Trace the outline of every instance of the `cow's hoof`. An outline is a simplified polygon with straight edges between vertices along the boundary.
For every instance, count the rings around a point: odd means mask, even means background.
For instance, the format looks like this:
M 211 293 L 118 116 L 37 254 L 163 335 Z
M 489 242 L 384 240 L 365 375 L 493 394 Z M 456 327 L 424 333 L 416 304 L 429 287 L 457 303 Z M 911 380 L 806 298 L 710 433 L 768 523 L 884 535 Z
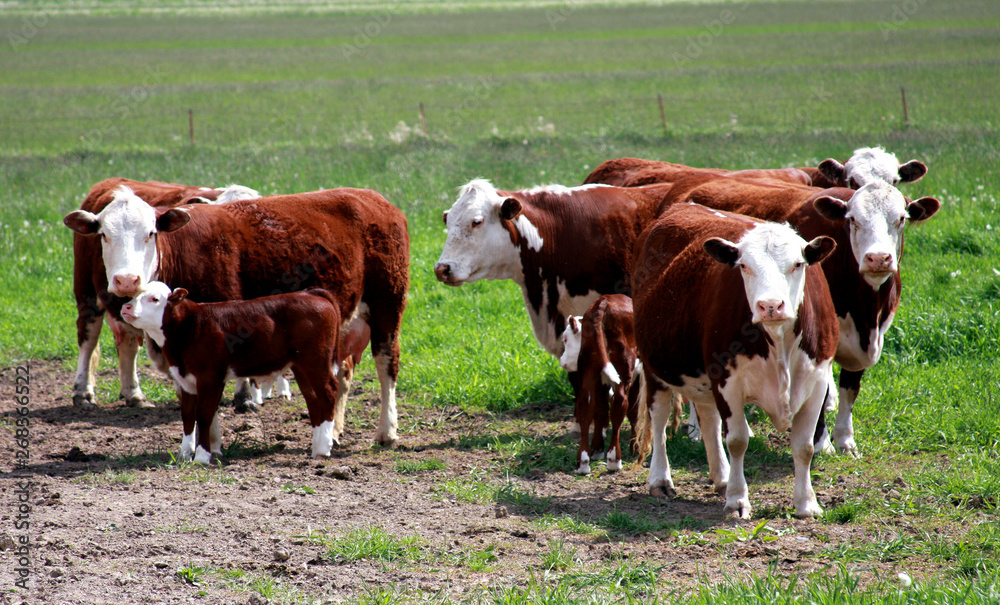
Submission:
M 144 398 L 127 398 L 125 399 L 127 407 L 131 407 L 144 409 L 155 408 L 155 405 Z
M 807 502 L 797 508 L 795 515 L 798 518 L 811 518 L 816 517 L 822 514 L 822 509 L 816 501 L 810 501 L 812 502 Z
M 379 436 L 381 437 L 376 437 L 375 442 L 381 447 L 388 449 L 394 449 L 398 447 L 399 443 L 398 438 L 394 437 L 383 437 Z
M 747 500 L 739 500 L 731 504 L 727 503 L 724 509 L 724 512 L 737 519 L 750 519 L 752 512 L 751 506 Z
M 676 490 L 671 486 L 660 486 L 650 486 L 649 491 L 650 495 L 658 499 L 672 499 L 676 497 Z
M 88 410 L 96 408 L 97 406 L 93 401 L 93 393 L 86 393 L 84 394 L 74 394 L 72 401 L 73 401 L 73 406 L 81 409 Z
M 849 442 L 837 446 L 838 451 L 842 454 L 844 454 L 856 459 L 860 459 L 861 456 L 857 448 L 856 444 L 853 440 Z
M 621 470 L 622 466 L 622 460 L 613 460 L 609 459 L 607 462 L 607 468 L 606 466 L 608 472 L 616 472 Z

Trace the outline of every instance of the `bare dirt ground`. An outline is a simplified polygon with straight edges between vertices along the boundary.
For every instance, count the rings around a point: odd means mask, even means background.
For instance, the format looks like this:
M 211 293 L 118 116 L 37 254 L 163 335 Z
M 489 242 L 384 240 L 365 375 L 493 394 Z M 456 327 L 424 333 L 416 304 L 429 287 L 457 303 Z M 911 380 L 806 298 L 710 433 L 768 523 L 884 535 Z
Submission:
M 18 478 L 31 479 L 31 592 L 14 590 L 16 557 L 5 551 L 1 603 L 189 603 L 340 602 L 385 589 L 463 601 L 497 586 L 520 585 L 545 575 L 545 557 L 555 547 L 571 554 L 568 572 L 647 563 L 657 570 L 657 586 L 687 589 L 723 578 L 765 573 L 769 564 L 781 573 L 800 574 L 829 568 L 828 548 L 865 539 L 863 527 L 775 517 L 767 522 L 775 539 L 723 542 L 715 529 L 752 531 L 758 521 L 733 522 L 722 515 L 722 502 L 698 470 L 674 469 L 679 497 L 666 503 L 647 496 L 642 469 L 577 477 L 572 472 L 575 449 L 567 434 L 571 409 L 558 404 L 501 415 L 469 415 L 457 409 L 432 409 L 403 397 L 400 403 L 400 446 L 391 450 L 372 446 L 378 387 L 374 380 L 356 384 L 348 409 L 348 433 L 330 460 L 316 461 L 309 457 L 311 433 L 299 392 L 291 402 L 268 401 L 260 413 L 238 414 L 223 408 L 224 442 L 228 456 L 221 467 L 205 468 L 173 463 L 181 435 L 178 404 L 161 404 L 155 409 L 127 409 L 122 402 L 101 401 L 97 410 L 85 411 L 71 406 L 72 373 L 59 362 L 33 361 L 31 365 L 31 461 L 26 474 L 3 474 L 0 540 L 20 537 L 13 524 Z M 407 556 L 391 561 L 335 555 L 324 542 L 372 526 L 415 546 Z M 791 498 L 791 467 L 767 469 L 750 478 L 755 510 L 788 508 Z M 500 444 L 535 438 L 559 444 L 554 450 L 566 454 L 560 471 L 539 458 L 539 468 L 506 477 L 506 469 L 531 467 L 531 453 L 514 460 L 505 448 L 488 446 L 495 436 Z M 484 483 L 508 486 L 509 500 L 467 496 L 448 485 L 472 491 Z M 659 524 L 647 531 L 607 529 L 612 513 Z M 0 369 L 5 427 L 10 430 L 13 368 Z M 816 489 L 824 508 L 841 501 L 856 479 L 840 477 L 842 488 Z M 868 565 L 867 577 L 894 573 L 894 563 Z M 587 532 L 567 528 L 567 519 L 599 530 Z M 5 454 L 13 461 L 13 442 L 4 440 Z M 106 371 L 99 381 L 116 379 Z

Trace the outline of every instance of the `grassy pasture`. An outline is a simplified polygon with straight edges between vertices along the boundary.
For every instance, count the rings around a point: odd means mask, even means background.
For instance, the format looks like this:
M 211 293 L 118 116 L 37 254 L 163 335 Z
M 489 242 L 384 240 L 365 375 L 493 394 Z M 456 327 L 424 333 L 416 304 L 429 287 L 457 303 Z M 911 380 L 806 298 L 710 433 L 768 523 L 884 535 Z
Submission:
M 879 534 L 881 519 L 904 517 L 927 533 L 943 527 L 961 536 L 956 546 L 925 537 L 906 545 L 905 555 L 941 570 L 905 599 L 892 583 L 875 584 L 865 602 L 958 602 L 967 588 L 972 602 L 995 602 L 1000 541 L 990 527 L 998 521 L 1000 406 L 1000 217 L 996 185 L 1000 176 L 1000 54 L 1000 3 L 982 2 L 810 2 L 589 6 L 573 2 L 495 11 L 487 4 L 369 9 L 345 6 L 337 14 L 207 15 L 194 22 L 170 10 L 154 15 L 93 15 L 54 11 L 32 36 L 25 33 L 23 13 L 0 6 L 0 104 L 5 110 L 0 126 L 0 286 L 0 353 L 8 364 L 31 357 L 64 359 L 71 367 L 76 359 L 70 232 L 61 225 L 61 216 L 78 206 L 90 185 L 110 175 L 211 185 L 239 182 L 269 194 L 345 185 L 375 188 L 407 212 L 412 238 L 412 290 L 404 326 L 401 389 L 409 398 L 475 410 L 503 410 L 541 401 L 568 401 L 569 390 L 558 364 L 539 349 L 530 332 L 518 289 L 510 283 L 480 283 L 453 289 L 437 284 L 431 271 L 444 239 L 440 216 L 461 184 L 481 175 L 508 189 L 550 182 L 576 184 L 603 159 L 625 156 L 661 158 L 695 165 L 741 168 L 814 164 L 826 157 L 846 158 L 858 145 L 882 144 L 904 159 L 921 158 L 931 168 L 928 177 L 903 191 L 912 198 L 934 194 L 945 206 L 936 218 L 909 231 L 903 264 L 904 298 L 882 360 L 866 377 L 855 418 L 864 459 L 822 458 L 814 465 L 816 486 L 833 486 L 841 473 L 871 475 L 871 488 L 850 495 L 830 518 L 872 527 L 873 542 L 837 554 L 847 572 L 796 584 L 776 575 L 691 596 L 691 603 L 778 602 L 775 595 L 822 594 L 812 602 L 842 602 L 829 595 L 849 590 L 856 570 L 901 544 Z M 565 585 L 540 579 L 523 594 L 497 592 L 496 602 L 573 602 Z M 670 444 L 674 466 L 703 463 L 704 454 L 680 442 Z M 883 487 L 901 475 L 908 486 L 899 499 L 886 499 Z M 173 398 L 171 389 L 145 384 L 147 395 L 160 402 Z M 113 342 L 105 329 L 103 367 L 114 366 Z M 906 87 L 910 125 L 904 126 L 899 87 Z M 196 145 L 188 141 L 188 109 L 194 111 Z M 117 392 L 117 385 L 100 385 L 103 404 Z M 427 133 L 419 129 L 418 103 L 426 108 Z M 656 94 L 662 94 L 667 128 L 661 127 Z

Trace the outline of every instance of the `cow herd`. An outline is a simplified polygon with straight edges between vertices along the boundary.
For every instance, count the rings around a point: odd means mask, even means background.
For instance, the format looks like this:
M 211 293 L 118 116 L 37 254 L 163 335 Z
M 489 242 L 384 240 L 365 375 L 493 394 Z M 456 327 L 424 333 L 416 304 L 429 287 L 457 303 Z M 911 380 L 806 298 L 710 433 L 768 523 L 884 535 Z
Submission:
M 863 148 L 844 163 L 827 159 L 817 167 L 729 171 L 630 158 L 605 161 L 578 187 L 551 186 L 504 192 L 482 178 L 468 182 L 443 217 L 448 234 L 434 272 L 439 281 L 452 287 L 483 279 L 511 279 L 521 287 L 534 335 L 543 348 L 560 359 L 576 395 L 574 426 L 580 436 L 576 472 L 590 473 L 590 461 L 606 450 L 608 471 L 622 468 L 621 424 L 628 416 L 639 461 L 652 451 L 648 477 L 650 494 L 663 497 L 675 493 L 665 448 L 666 426 L 680 417 L 682 396 L 692 405 L 689 422 L 701 431 L 713 484 L 725 497 L 725 511 L 746 519 L 752 514 L 742 462 L 751 436 L 743 406 L 756 403 L 780 431 L 790 430 L 795 474 L 793 504 L 799 517 L 821 513 L 808 474 L 814 451 L 834 448 L 856 456 L 852 411 L 864 371 L 877 362 L 899 301 L 904 226 L 933 217 L 941 205 L 935 198 L 907 199 L 895 185 L 920 179 L 927 168 L 917 160 L 901 164 L 882 148 Z M 346 188 L 264 198 L 238 185 L 221 190 L 111 178 L 94 186 L 81 208 L 63 219 L 74 234 L 74 288 L 80 351 L 73 404 L 92 407 L 99 332 L 105 315 L 115 335 L 123 397 L 131 406 L 145 403 L 136 372 L 136 355 L 143 340 L 155 367 L 175 380 L 183 422 L 182 457 L 204 463 L 222 454 L 217 412 L 225 381 L 249 378 L 236 400 L 260 402 L 260 391 L 291 369 L 307 403 L 313 434 L 312 455 L 328 457 L 344 428 L 344 409 L 354 366 L 369 343 L 381 386 L 381 411 L 374 440 L 386 446 L 397 441 L 395 389 L 399 368 L 399 333 L 409 280 L 409 240 L 405 216 L 374 191 Z M 831 444 L 822 411 L 838 408 Z M 841 367 L 839 388 L 833 377 L 833 361 Z

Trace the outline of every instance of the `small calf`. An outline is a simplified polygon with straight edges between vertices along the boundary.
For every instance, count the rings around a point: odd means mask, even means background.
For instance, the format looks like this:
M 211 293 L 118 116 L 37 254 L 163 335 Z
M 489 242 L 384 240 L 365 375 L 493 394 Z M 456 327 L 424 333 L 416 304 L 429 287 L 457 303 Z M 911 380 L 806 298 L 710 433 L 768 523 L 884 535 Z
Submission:
M 221 456 L 221 433 L 217 413 L 226 380 L 235 377 L 263 379 L 290 366 L 306 401 L 313 430 L 312 453 L 315 457 L 329 456 L 334 442 L 335 404 L 337 400 L 337 367 L 341 320 L 338 306 L 330 293 L 318 288 L 250 300 L 200 304 L 187 299 L 187 289 L 172 290 L 163 282 L 151 282 L 122 309 L 122 316 L 128 323 L 142 330 L 161 347 L 179 393 L 183 426 L 181 458 L 204 464 L 210 463 L 212 454 Z
M 633 397 L 629 397 L 636 360 L 635 344 L 632 321 L 632 300 L 624 294 L 601 296 L 590 306 L 582 317 L 570 316 L 563 334 L 564 351 L 560 359 L 561 366 L 569 372 L 580 372 L 581 386 L 576 397 L 575 418 L 580 427 L 580 443 L 577 458 L 577 474 L 590 474 L 590 461 L 595 453 L 605 450 L 604 433 L 610 419 L 612 431 L 607 456 L 607 470 L 612 471 L 620 470 L 622 465 L 620 438 L 621 425 L 626 414 L 635 429 L 637 407 Z M 591 445 L 586 446 L 593 423 Z

